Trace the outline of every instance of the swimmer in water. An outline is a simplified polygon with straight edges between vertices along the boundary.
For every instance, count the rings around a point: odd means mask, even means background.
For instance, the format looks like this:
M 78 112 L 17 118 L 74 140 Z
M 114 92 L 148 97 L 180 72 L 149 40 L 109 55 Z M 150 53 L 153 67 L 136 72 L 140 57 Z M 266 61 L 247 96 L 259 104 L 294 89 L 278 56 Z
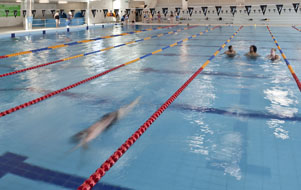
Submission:
M 225 54 L 229 57 L 235 57 L 236 56 L 236 52 L 233 48 L 231 44 L 228 48 L 229 49 L 225 52 L 223 53 Z
M 280 56 L 276 54 L 276 50 L 277 49 L 273 48 L 272 47 L 270 55 L 269 55 L 266 57 L 272 61 L 275 61 L 280 60 Z
M 79 132 L 72 137 L 72 141 L 77 143 L 77 145 L 72 149 L 68 152 L 72 152 L 81 147 L 86 148 L 88 147 L 88 143 L 98 137 L 101 133 L 105 131 L 109 128 L 119 120 L 129 113 L 139 102 L 141 98 L 142 97 L 139 97 L 129 104 L 124 106 L 113 112 L 108 113 L 106 114 L 92 125 L 86 129 L 83 130 Z
M 250 47 L 250 51 L 244 55 L 250 58 L 256 59 L 256 58 L 260 56 L 261 55 L 257 54 L 257 47 L 255 45 L 251 45 Z

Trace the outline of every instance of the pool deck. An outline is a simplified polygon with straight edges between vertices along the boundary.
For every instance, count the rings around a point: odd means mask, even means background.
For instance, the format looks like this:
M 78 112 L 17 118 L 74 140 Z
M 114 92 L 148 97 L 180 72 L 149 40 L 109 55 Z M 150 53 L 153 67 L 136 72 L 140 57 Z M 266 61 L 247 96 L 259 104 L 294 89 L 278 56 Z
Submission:
M 0 34 L 3 33 L 14 31 L 25 31 L 23 27 L 19 26 L 16 26 L 12 27 L 0 27 Z
M 73 31 L 84 30 L 88 28 L 96 28 L 110 26 L 115 25 L 115 23 L 102 23 L 100 24 L 85 25 L 75 26 L 66 27 L 50 28 L 44 28 L 46 27 L 39 28 L 35 28 L 31 30 L 25 30 L 22 26 L 10 27 L 0 27 L 0 38 L 13 37 L 30 35 L 35 34 L 44 34 L 49 33 L 64 32 L 68 32 L 68 28 L 70 32 Z
M 54 27 L 48 28 L 43 27 L 41 28 L 35 28 L 31 30 L 26 30 L 21 26 L 16 26 L 14 27 L 0 27 L 0 38 L 5 37 L 11 37 L 12 32 L 13 33 L 19 36 L 29 35 L 31 34 L 38 33 L 43 34 L 43 31 L 50 32 L 65 32 L 67 31 L 67 27 L 63 27 L 53 28 Z M 185 23 L 180 23 L 182 24 L 174 23 L 146 23 L 138 22 L 134 24 L 137 25 L 176 25 L 188 25 Z M 70 26 L 69 29 L 70 31 L 74 31 L 86 29 L 87 25 L 85 24 L 86 25 L 74 26 Z M 102 25 L 107 26 L 117 24 L 115 23 L 102 23 L 98 24 L 93 24 L 88 26 L 89 28 L 98 27 L 102 27 Z M 210 25 L 215 26 L 219 25 L 220 26 L 229 26 L 229 24 L 221 24 L 217 23 L 215 24 L 189 24 L 191 25 L 206 26 Z M 285 27 L 289 27 L 292 25 L 271 25 L 269 26 Z M 244 24 L 244 26 L 254 26 L 254 24 Z M 256 26 L 266 26 L 266 24 L 256 24 Z M 238 24 L 230 24 L 233 26 L 241 26 Z M 121 23 L 116 23 L 119 24 Z M 133 24 L 128 24 L 131 25 Z

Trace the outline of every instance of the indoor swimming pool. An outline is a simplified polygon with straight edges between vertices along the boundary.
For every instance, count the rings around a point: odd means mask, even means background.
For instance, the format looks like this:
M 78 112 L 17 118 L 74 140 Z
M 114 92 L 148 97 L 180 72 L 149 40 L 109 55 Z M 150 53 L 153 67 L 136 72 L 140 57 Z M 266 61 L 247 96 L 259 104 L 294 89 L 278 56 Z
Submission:
M 272 48 L 277 48 L 267 27 L 263 26 L 224 26 L 218 27 L 175 25 L 171 26 L 131 25 L 126 26 L 116 25 L 111 27 L 71 32 L 0 39 L 0 189 L 7 190 L 29 189 L 33 190 L 76 189 L 87 179 L 205 63 L 207 65 L 203 70 L 164 111 L 103 177 L 93 189 L 118 190 L 152 190 L 157 189 L 188 190 L 259 190 L 297 190 L 301 185 L 301 154 L 300 150 L 301 118 L 300 92 L 294 79 L 284 60 L 272 62 L 266 58 Z M 70 140 L 77 133 L 91 126 L 104 115 L 132 102 L 140 96 L 140 102 L 126 115 L 84 147 L 72 149 L 77 145 Z M 269 27 L 297 76 L 301 77 L 301 32 L 291 27 Z M 251 45 L 256 45 L 261 56 L 256 59 L 250 59 L 245 56 Z M 239 55 L 230 59 L 223 53 L 228 49 L 228 45 L 232 45 Z M 220 52 L 216 51 L 231 38 Z

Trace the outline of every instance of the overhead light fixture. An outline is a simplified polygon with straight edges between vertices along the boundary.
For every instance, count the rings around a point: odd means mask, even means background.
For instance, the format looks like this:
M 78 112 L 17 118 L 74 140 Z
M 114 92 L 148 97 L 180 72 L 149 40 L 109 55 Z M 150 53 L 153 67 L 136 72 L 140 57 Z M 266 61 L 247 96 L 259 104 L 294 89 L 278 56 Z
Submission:
M 17 3 L 21 3 L 23 1 L 21 0 L 16 0 Z
M 67 4 L 67 1 L 58 1 L 59 4 Z
M 39 3 L 49 3 L 49 0 L 39 0 Z

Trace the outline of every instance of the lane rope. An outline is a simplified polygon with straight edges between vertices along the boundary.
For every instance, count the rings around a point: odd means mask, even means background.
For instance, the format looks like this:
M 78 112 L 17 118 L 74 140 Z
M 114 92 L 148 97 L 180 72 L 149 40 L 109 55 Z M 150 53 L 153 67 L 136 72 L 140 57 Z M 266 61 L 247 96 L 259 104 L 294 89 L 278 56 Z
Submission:
M 22 109 L 30 106 L 37 103 L 56 95 L 68 90 L 85 83 L 87 82 L 95 79 L 111 72 L 125 66 L 138 61 L 147 57 L 158 53 L 162 51 L 171 47 L 173 47 L 191 39 L 201 35 L 210 31 L 214 30 L 217 26 L 213 28 L 212 28 L 208 30 L 208 29 L 195 35 L 193 35 L 180 41 L 174 43 L 170 45 L 157 50 L 151 53 L 146 54 L 140 57 L 125 63 L 112 68 L 98 74 L 75 83 L 58 90 L 49 93 L 45 95 L 35 99 L 22 104 L 4 111 L 0 112 L 0 118 L 7 115 Z
M 173 34 L 176 32 L 180 32 L 184 30 L 186 30 L 197 27 L 198 26 L 193 26 L 189 27 L 185 27 L 185 28 L 163 33 L 157 35 L 151 36 L 136 40 L 113 46 L 91 52 L 80 54 L 69 57 L 54 61 L 43 64 L 38 65 L 10 72 L 2 74 L 0 74 L 0 78 L 16 74 L 31 70 L 43 67 L 48 66 L 53 64 L 62 62 L 86 56 L 102 52 L 115 48 L 121 47 L 126 45 L 130 45 L 136 43 L 148 40 L 155 38 L 159 38 L 163 36 Z
M 281 54 L 284 60 L 285 61 L 288 68 L 296 82 L 299 89 L 301 92 L 301 85 L 300 81 L 292 67 L 283 51 L 282 50 L 276 39 L 273 34 L 272 31 L 271 31 L 269 26 L 267 26 L 267 28 L 274 42 Z
M 299 29 L 295 26 L 293 26 L 291 27 L 297 30 L 297 31 L 301 32 L 301 29 Z
M 78 190 L 89 190 L 93 188 L 97 183 L 106 173 L 125 153 L 142 135 L 152 124 L 169 106 L 184 90 L 202 71 L 218 54 L 237 34 L 243 27 L 242 25 L 215 53 L 188 79 L 162 106 L 142 125 L 140 127 L 131 137 L 126 140 L 124 144 L 123 144 L 99 167 L 82 185 L 78 187 Z
M 65 47 L 81 44 L 91 42 L 100 40 L 105 39 L 122 36 L 129 35 L 142 32 L 155 30 L 169 28 L 177 26 L 178 25 L 170 25 L 172 26 L 168 26 L 153 28 L 140 30 L 118 34 L 114 35 L 104 36 L 91 39 L 81 40 L 82 41 L 71 42 L 64 44 L 60 44 L 47 47 L 26 51 L 14 53 L 0 56 L 0 59 L 8 58 L 23 55 L 33 53 L 37 53 L 43 51 Z

